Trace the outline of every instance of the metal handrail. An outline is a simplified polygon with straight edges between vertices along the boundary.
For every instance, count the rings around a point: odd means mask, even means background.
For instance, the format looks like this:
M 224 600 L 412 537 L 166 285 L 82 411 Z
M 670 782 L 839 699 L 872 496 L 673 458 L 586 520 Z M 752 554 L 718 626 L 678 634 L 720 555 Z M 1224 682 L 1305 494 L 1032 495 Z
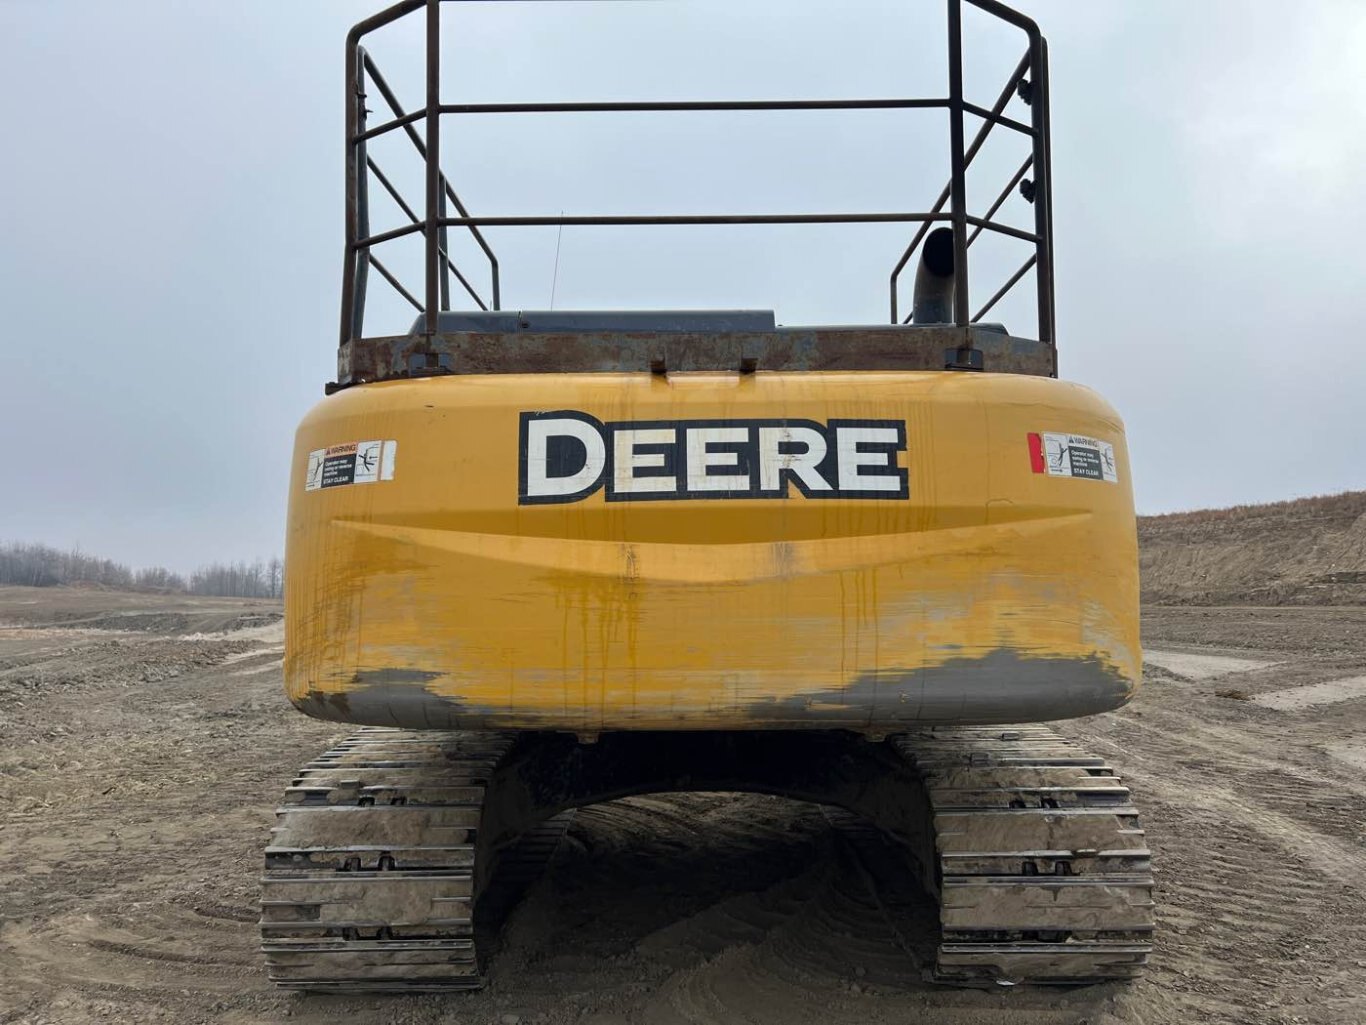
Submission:
M 402 126 L 422 161 L 427 162 L 427 147 L 411 124 L 418 118 L 405 113 L 395 94 L 367 52 L 361 48 L 361 65 L 379 90 L 386 103 L 397 116 L 397 121 L 388 123 L 396 128 Z M 490 266 L 495 309 L 498 303 L 499 281 L 498 261 L 491 248 L 477 228 L 471 227 L 471 234 L 487 256 Z M 453 271 L 462 284 L 482 309 L 489 308 L 448 257 L 445 262 L 448 271 Z M 467 217 L 468 212 L 442 172 L 440 178 L 444 198 L 448 198 Z M 361 141 L 367 140 L 373 134 L 367 131 L 360 133 Z M 448 281 L 443 288 L 448 297 Z M 443 303 L 442 308 L 450 308 Z M 414 214 L 413 221 L 418 220 Z
M 915 223 L 921 225 L 889 276 L 891 323 L 898 324 L 898 280 L 935 223 L 948 223 L 954 232 L 953 320 L 960 327 L 979 321 L 1030 269 L 1036 270 L 1039 340 L 1055 344 L 1047 47 L 1034 21 L 993 0 L 948 0 L 949 95 L 941 98 L 785 99 L 507 103 L 442 103 L 440 96 L 440 4 L 449 0 L 405 0 L 356 25 L 347 36 L 347 206 L 341 342 L 362 337 L 367 270 L 372 266 L 421 314 L 422 334 L 436 334 L 440 310 L 450 309 L 450 279 L 452 274 L 481 309 L 501 309 L 499 263 L 481 227 L 546 226 Z M 635 112 L 835 110 L 942 109 L 949 113 L 951 178 L 934 205 L 927 212 L 739 213 L 652 215 L 471 215 L 438 165 L 441 116 L 532 113 L 573 114 Z M 1028 49 L 990 109 L 966 100 L 963 94 L 962 11 L 964 3 L 1021 29 L 1028 36 Z M 426 12 L 426 93 L 423 108 L 407 112 L 360 41 L 366 34 L 420 9 Z M 1031 153 L 982 217 L 968 213 L 965 172 L 997 125 L 1031 138 Z M 969 316 L 968 249 L 984 230 L 1033 243 L 1033 253 L 976 314 Z M 425 204 L 409 204 L 367 151 L 367 142 L 398 131 L 407 137 L 423 161 L 426 173 Z M 424 238 L 425 296 L 420 300 L 372 254 L 375 246 L 419 232 Z M 446 232 L 452 228 L 467 229 L 489 262 L 492 294 L 488 303 L 451 258 Z M 373 174 L 410 223 L 371 234 L 368 215 L 368 179 Z M 1032 232 L 992 219 L 1032 170 L 1032 189 L 1025 195 L 1035 206 Z M 393 116 L 379 125 L 367 126 L 364 98 L 372 82 Z M 1030 108 L 1030 124 L 1006 115 L 1005 109 L 1017 92 Z M 970 113 L 983 122 L 969 144 L 965 139 L 964 117 Z M 460 216 L 449 216 L 448 201 Z
M 513 103 L 441 104 L 440 111 L 444 114 L 519 113 L 582 113 L 812 110 L 895 109 L 931 109 L 948 107 L 949 100 L 939 98 L 895 98 L 839 99 L 833 99 L 656 101 L 528 102 Z
M 897 285 L 899 276 L 930 229 L 927 225 L 917 233 L 902 254 L 891 273 L 891 323 L 898 323 L 898 300 Z M 1019 63 L 993 107 L 993 112 L 1004 110 L 1016 88 L 1015 83 L 1028 67 L 1027 54 Z M 990 131 L 991 123 L 986 123 L 979 130 L 972 143 L 966 150 L 963 158 L 965 167 L 970 165 L 985 142 Z M 937 214 L 949 200 L 952 192 L 952 181 L 945 186 L 930 211 Z
M 1033 158 L 1031 154 L 1007 183 L 996 199 L 988 209 L 984 219 L 989 221 L 1019 185 L 1033 163 Z M 969 248 L 981 232 L 986 229 L 979 226 L 969 237 L 967 243 Z

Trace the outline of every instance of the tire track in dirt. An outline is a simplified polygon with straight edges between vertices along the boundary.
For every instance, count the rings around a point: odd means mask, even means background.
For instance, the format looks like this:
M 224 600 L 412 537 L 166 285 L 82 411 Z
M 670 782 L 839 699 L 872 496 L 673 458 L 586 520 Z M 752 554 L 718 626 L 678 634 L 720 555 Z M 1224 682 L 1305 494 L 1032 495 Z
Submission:
M 1366 933 L 1360 924 L 1366 906 L 1365 787 L 1349 774 L 1334 775 L 1311 746 L 1285 744 L 1286 719 L 1223 701 L 1158 676 L 1131 709 L 1064 725 L 1064 730 L 1111 758 L 1135 790 L 1155 852 L 1159 920 L 1154 980 L 1198 1006 L 1209 1021 L 1293 1020 L 1297 1014 L 1314 1021 L 1343 1020 L 1324 1016 L 1325 1005 L 1352 1001 L 1366 983 Z M 1312 725 L 1300 721 L 1297 732 L 1315 733 Z

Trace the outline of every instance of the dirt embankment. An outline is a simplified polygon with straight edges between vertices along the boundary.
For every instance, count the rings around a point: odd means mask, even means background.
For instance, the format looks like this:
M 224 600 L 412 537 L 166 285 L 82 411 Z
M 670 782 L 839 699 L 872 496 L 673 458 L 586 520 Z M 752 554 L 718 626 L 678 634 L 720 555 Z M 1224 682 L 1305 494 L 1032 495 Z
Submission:
M 1138 526 L 1143 600 L 1145 604 L 1252 605 L 1292 605 L 1309 606 L 1366 605 L 1366 490 L 1269 504 L 1141 517 Z

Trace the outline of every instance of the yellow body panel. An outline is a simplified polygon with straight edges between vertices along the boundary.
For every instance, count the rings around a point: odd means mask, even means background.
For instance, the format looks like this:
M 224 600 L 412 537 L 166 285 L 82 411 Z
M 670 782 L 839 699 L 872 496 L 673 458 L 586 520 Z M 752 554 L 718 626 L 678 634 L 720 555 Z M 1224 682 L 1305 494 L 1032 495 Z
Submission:
M 328 719 L 433 728 L 674 729 L 843 728 L 883 733 L 916 722 L 1004 722 L 1088 714 L 1123 704 L 1139 681 L 1137 551 L 1128 461 L 1120 418 L 1085 387 L 1046 378 L 948 372 L 445 376 L 359 385 L 322 400 L 298 429 L 291 484 L 286 578 L 287 692 L 301 710 Z M 907 497 L 806 497 L 794 486 L 786 497 L 666 498 L 613 502 L 603 489 L 576 501 L 519 505 L 523 413 L 573 409 L 605 423 L 673 421 L 871 420 L 905 422 L 905 449 L 890 456 L 907 472 Z M 1115 480 L 1050 475 L 1032 463 L 1029 434 L 1084 435 L 1113 445 Z M 386 478 L 317 488 L 318 452 L 372 439 L 385 442 Z

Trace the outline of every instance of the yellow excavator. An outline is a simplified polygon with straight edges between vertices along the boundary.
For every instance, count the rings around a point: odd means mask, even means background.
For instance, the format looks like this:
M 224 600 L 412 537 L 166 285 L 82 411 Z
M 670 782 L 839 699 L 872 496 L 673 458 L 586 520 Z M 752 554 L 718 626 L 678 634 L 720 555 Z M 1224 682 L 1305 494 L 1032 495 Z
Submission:
M 1121 419 L 1094 391 L 1056 378 L 1046 42 L 1033 22 L 994 0 L 947 0 L 948 90 L 944 97 L 650 102 L 448 103 L 440 96 L 441 0 L 407 0 L 355 26 L 346 43 L 346 239 L 338 377 L 296 433 L 288 513 L 285 676 L 289 699 L 305 714 L 359 729 L 302 769 L 287 790 L 266 856 L 260 936 L 271 979 L 286 988 L 331 991 L 466 989 L 482 984 L 503 878 L 545 859 L 567 810 L 628 795 L 679 790 L 758 791 L 843 808 L 874 824 L 941 908 L 933 978 L 953 984 L 1080 983 L 1135 976 L 1147 960 L 1153 926 L 1151 860 L 1131 797 L 1111 768 L 1040 723 L 1117 709 L 1140 684 L 1136 534 L 1128 458 Z M 442 123 L 469 114 L 906 109 L 947 118 L 951 179 L 928 211 L 626 216 L 473 216 L 439 166 Z M 556 225 L 840 224 L 903 221 L 914 234 L 890 275 L 890 317 L 881 324 L 781 328 L 766 310 L 504 311 L 488 229 Z M 1025 52 L 991 107 L 963 96 L 963 13 L 1018 28 Z M 426 20 L 426 98 L 406 109 L 363 45 L 367 35 L 409 15 Z M 969 207 L 965 173 L 992 131 L 1016 138 L 1025 158 L 992 204 Z M 1024 264 L 976 310 L 968 278 L 971 245 L 985 232 L 1020 246 Z M 409 202 L 366 147 L 381 135 L 410 140 L 424 169 L 425 202 Z M 418 311 L 411 330 L 367 335 L 364 310 L 372 270 Z M 1022 280 L 1038 317 L 1034 338 L 982 318 Z M 385 245 L 410 235 L 423 244 L 422 283 L 410 288 L 387 260 Z M 451 256 L 458 233 L 488 258 L 489 284 L 479 290 Z M 371 228 L 369 196 L 379 187 L 405 216 L 395 225 Z M 899 313 L 903 272 L 914 269 L 909 315 Z M 1012 198 L 1028 223 L 1008 223 L 1001 211 Z

